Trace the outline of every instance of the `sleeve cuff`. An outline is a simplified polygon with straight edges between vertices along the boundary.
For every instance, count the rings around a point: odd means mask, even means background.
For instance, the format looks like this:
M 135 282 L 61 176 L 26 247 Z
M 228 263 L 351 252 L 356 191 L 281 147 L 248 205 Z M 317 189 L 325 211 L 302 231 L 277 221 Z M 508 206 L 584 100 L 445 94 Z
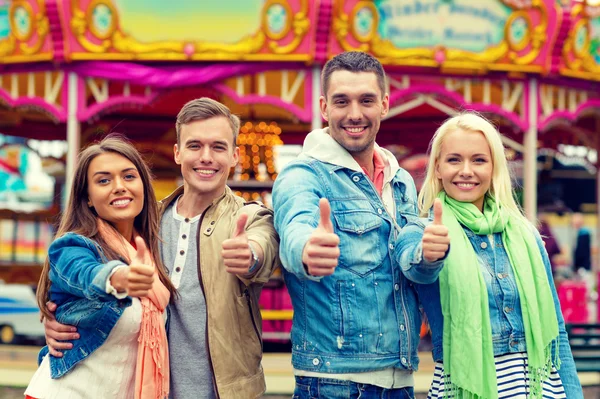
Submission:
M 109 275 L 106 281 L 106 285 L 105 292 L 110 295 L 112 295 L 118 299 L 123 299 L 127 297 L 129 295 L 126 291 L 121 293 L 117 292 L 117 291 L 112 285 L 110 282 L 112 276 L 119 270 L 128 266 L 122 265 L 124 266 L 118 266 L 113 269 Z

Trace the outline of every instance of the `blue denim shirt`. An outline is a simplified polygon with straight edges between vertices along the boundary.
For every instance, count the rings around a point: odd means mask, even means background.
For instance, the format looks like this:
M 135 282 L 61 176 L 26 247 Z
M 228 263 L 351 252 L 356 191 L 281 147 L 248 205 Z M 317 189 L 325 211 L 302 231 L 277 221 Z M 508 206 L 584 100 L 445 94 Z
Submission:
M 51 301 L 57 304 L 55 316 L 60 323 L 77 327 L 80 339 L 72 341 L 73 348 L 63 352 L 63 358 L 50 357 L 51 378 L 59 378 L 68 372 L 78 363 L 83 360 L 104 343 L 126 307 L 131 305 L 131 297 L 120 300 L 106 292 L 106 282 L 114 267 L 125 265 L 122 261 L 107 261 L 99 245 L 92 240 L 73 233 L 67 233 L 53 242 L 49 247 L 48 254 L 50 267 L 49 274 L 51 285 L 49 296 Z M 38 358 L 38 364 L 48 352 L 48 347 L 43 347 Z
M 412 179 L 407 172 L 397 167 L 390 181 L 395 209 L 396 223 L 391 217 L 372 183 L 359 167 L 353 169 L 307 156 L 288 164 L 278 176 L 273 189 L 273 201 L 275 212 L 275 227 L 281 238 L 280 249 L 284 278 L 292 300 L 294 311 L 292 333 L 292 364 L 296 369 L 324 373 L 350 373 L 372 371 L 391 367 L 416 370 L 418 366 L 417 350 L 421 320 L 413 281 L 428 283 L 435 281 L 441 268 L 441 262 L 434 265 L 417 264 L 402 271 L 395 259 L 397 229 L 417 215 L 416 190 Z M 318 202 L 320 198 L 327 198 L 331 204 L 333 228 L 340 239 L 340 256 L 338 266 L 332 275 L 320 278 L 308 275 L 302 262 L 303 249 L 320 218 Z M 328 151 L 330 160 L 337 155 Z
M 503 243 L 501 233 L 485 236 L 476 235 L 470 229 L 462 227 L 475 250 L 487 288 L 494 352 L 495 356 L 511 353 L 526 352 L 524 327 L 518 290 L 513 270 Z M 538 232 L 534 230 L 537 243 L 543 259 L 554 301 L 559 328 L 559 354 L 561 362 L 559 373 L 568 398 L 582 398 L 582 389 L 578 378 L 568 340 L 565 325 L 552 276 L 549 259 Z M 433 345 L 433 357 L 435 361 L 442 361 L 443 355 L 442 339 L 443 335 L 443 319 L 439 291 L 439 280 L 432 284 L 416 285 L 420 300 L 427 316 L 431 328 Z M 402 253 L 409 254 L 418 251 L 425 226 L 429 221 L 421 220 L 409 223 L 399 234 L 399 247 Z

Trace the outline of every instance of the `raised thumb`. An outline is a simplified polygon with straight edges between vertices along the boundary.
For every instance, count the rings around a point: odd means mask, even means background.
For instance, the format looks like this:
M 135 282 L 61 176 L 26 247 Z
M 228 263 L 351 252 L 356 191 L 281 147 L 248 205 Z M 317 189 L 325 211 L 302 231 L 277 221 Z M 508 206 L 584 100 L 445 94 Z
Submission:
M 433 224 L 437 224 L 438 225 L 442 224 L 442 209 L 443 209 L 441 200 L 437 197 L 434 201 L 433 208 L 433 213 L 434 217 L 433 220 Z
M 319 226 L 327 232 L 332 233 L 334 232 L 333 225 L 331 219 L 331 210 L 329 202 L 326 198 L 321 198 L 319 202 L 320 215 L 320 219 Z
M 245 233 L 245 230 L 246 224 L 248 220 L 248 215 L 246 214 L 241 214 L 238 218 L 236 224 L 235 230 L 234 230 L 232 238 L 235 238 Z
M 144 264 L 146 263 L 147 246 L 143 238 L 139 236 L 138 235 L 135 239 L 136 248 L 136 254 L 133 260 L 133 262 Z

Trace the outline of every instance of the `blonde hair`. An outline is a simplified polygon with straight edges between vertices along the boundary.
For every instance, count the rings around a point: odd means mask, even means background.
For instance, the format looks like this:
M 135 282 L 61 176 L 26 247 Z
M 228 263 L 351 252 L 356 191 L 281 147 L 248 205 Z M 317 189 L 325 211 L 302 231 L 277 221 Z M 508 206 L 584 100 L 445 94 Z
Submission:
M 436 177 L 436 169 L 444 140 L 449 133 L 459 130 L 474 132 L 479 132 L 483 134 L 490 148 L 493 168 L 491 185 L 487 194 L 491 196 L 513 217 L 526 221 L 520 208 L 513 195 L 513 189 L 509 170 L 500 133 L 488 120 L 473 112 L 466 112 L 446 120 L 437 130 L 430 143 L 429 150 L 429 158 L 426 176 L 421 190 L 418 197 L 419 208 L 422 216 L 426 216 L 439 192 L 443 190 L 441 180 Z

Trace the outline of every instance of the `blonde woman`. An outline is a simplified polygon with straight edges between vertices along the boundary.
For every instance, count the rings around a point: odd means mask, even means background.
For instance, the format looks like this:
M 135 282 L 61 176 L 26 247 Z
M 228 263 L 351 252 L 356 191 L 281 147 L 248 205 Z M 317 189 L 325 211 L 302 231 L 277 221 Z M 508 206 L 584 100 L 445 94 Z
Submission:
M 473 113 L 466 113 L 447 120 L 436 132 L 430 145 L 430 155 L 426 178 L 418 200 L 422 217 L 435 206 L 436 222 L 441 222 L 449 230 L 450 244 L 438 281 L 429 285 L 416 285 L 431 327 L 434 347 L 435 372 L 428 398 L 441 398 L 447 395 L 456 398 L 584 398 L 575 368 L 552 276 L 548 257 L 538 233 L 522 214 L 513 197 L 513 189 L 500 134 L 487 120 Z M 402 249 L 400 259 L 413 259 L 410 255 L 422 251 L 424 257 L 432 250 L 424 231 L 427 223 L 413 222 L 401 230 L 400 243 Z

